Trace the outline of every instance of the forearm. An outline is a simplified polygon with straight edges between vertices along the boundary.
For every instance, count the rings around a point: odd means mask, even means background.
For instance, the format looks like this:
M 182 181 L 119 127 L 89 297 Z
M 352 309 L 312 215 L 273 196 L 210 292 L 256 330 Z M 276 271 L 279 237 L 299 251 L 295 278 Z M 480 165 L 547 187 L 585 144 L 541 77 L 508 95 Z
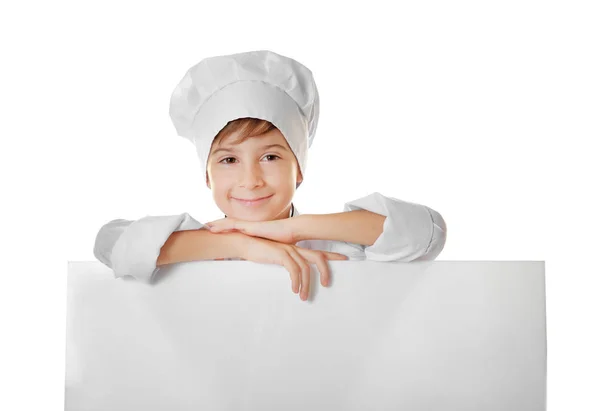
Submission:
M 204 260 L 211 260 L 229 258 L 239 258 L 240 253 L 239 251 L 242 246 L 246 236 L 238 232 L 224 233 L 212 233 L 204 228 L 199 230 L 186 230 L 173 232 L 163 246 L 157 259 L 157 266 L 181 262 Z
M 297 241 L 314 239 L 338 241 L 342 241 L 370 246 L 376 241 L 383 231 L 383 225 L 386 217 L 382 215 L 365 210 L 355 210 L 353 211 L 330 214 L 304 214 L 293 218 L 295 226 L 294 231 L 298 239 Z

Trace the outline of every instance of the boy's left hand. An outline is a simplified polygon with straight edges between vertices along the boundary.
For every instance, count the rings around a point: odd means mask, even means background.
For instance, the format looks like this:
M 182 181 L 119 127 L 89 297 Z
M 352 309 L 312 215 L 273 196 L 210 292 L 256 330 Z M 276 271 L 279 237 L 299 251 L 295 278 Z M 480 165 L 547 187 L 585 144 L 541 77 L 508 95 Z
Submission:
M 205 224 L 210 227 L 210 231 L 214 233 L 236 231 L 252 236 L 268 239 L 287 244 L 294 244 L 298 242 L 290 220 L 291 218 L 267 221 L 248 221 L 227 217 L 207 223 Z

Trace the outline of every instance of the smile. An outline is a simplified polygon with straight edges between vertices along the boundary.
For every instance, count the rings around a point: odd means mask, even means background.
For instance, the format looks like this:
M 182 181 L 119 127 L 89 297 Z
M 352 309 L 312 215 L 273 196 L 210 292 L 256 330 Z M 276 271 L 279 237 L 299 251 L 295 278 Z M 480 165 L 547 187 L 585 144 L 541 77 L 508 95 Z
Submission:
M 255 206 L 260 205 L 267 201 L 274 195 L 270 195 L 270 196 L 253 200 L 249 200 L 239 199 L 232 197 L 235 200 L 241 204 L 245 205 L 246 206 Z

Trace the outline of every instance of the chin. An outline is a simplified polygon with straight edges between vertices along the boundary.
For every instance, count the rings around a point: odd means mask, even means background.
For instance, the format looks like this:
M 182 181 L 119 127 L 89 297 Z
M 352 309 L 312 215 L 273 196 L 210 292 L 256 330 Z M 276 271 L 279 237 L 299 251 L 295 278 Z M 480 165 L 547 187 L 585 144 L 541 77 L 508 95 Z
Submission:
M 264 221 L 269 220 L 274 218 L 272 210 L 268 209 L 260 210 L 254 210 L 250 209 L 246 210 L 241 207 L 232 207 L 232 213 L 224 213 L 228 216 L 247 221 Z

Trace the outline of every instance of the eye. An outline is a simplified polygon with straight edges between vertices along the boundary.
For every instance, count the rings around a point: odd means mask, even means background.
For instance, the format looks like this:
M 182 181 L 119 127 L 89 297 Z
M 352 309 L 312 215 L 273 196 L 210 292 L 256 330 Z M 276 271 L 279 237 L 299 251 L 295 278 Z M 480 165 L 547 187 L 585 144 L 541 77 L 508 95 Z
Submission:
M 273 154 L 269 154 L 264 157 L 274 157 L 278 159 L 281 157 L 278 156 Z
M 223 163 L 225 161 L 224 165 L 225 164 L 231 164 L 231 163 L 224 160 L 228 160 L 231 159 L 235 160 L 236 159 L 232 157 L 228 157 L 226 158 L 225 158 L 220 161 L 219 162 L 219 163 Z

